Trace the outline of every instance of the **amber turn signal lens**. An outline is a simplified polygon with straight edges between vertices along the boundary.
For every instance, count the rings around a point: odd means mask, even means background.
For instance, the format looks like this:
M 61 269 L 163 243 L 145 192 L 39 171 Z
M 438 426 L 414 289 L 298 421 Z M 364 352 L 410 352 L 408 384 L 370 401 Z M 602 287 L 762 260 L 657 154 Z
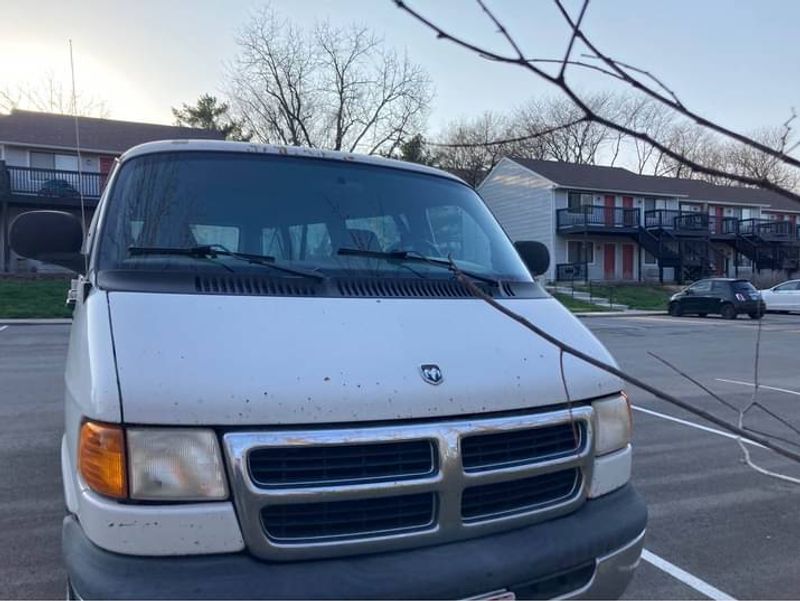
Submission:
M 86 421 L 83 425 L 80 432 L 79 451 L 79 467 L 80 473 L 86 483 L 93 491 L 106 496 L 117 498 L 126 498 L 128 490 L 126 472 L 125 442 L 122 427 Z

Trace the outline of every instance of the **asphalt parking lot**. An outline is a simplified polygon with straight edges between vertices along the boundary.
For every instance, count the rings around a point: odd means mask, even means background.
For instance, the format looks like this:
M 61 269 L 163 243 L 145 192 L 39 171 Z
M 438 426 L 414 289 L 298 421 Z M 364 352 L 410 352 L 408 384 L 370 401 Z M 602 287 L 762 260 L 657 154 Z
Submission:
M 711 429 L 695 417 L 639 391 L 631 390 L 635 411 L 634 483 L 649 502 L 650 517 L 645 559 L 625 597 L 630 599 L 793 598 L 800 596 L 800 581 L 796 569 L 800 534 L 800 486 L 760 475 L 744 464 L 736 441 Z M 63 370 L 69 327 L 53 325 L 0 327 L 0 457 L 4 476 L 0 481 L 0 598 L 56 598 L 64 595 L 64 578 L 60 558 L 60 524 L 64 512 L 60 482 L 59 449 L 62 421 Z M 608 346 L 624 369 L 732 422 L 737 415 L 649 356 L 647 351 L 656 352 L 736 405 L 746 404 L 752 392 L 756 323 L 743 318 L 729 323 L 718 319 L 643 317 L 586 318 L 585 322 Z M 763 321 L 759 397 L 764 406 L 800 426 L 800 316 L 769 315 Z M 750 445 L 755 460 L 768 469 L 800 477 L 800 467 Z M 761 411 L 748 417 L 749 426 L 799 441 L 800 437 Z

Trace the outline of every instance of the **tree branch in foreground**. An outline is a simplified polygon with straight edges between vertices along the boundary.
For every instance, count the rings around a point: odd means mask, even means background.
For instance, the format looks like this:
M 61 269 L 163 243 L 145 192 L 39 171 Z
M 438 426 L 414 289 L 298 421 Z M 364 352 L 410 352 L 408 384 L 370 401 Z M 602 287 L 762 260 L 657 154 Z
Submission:
M 501 313 L 507 316 L 565 353 L 573 356 L 632 385 L 645 391 L 662 400 L 678 407 L 718 426 L 723 429 L 740 437 L 757 443 L 784 457 L 800 463 L 800 454 L 776 444 L 767 438 L 753 434 L 742 427 L 734 425 L 702 409 L 695 407 L 684 401 L 651 385 L 646 382 L 627 373 L 614 366 L 599 360 L 563 342 L 531 322 L 524 317 L 506 307 L 484 292 L 473 283 L 470 278 L 464 275 L 455 263 L 450 258 L 450 268 L 458 280 L 476 297 L 482 300 Z

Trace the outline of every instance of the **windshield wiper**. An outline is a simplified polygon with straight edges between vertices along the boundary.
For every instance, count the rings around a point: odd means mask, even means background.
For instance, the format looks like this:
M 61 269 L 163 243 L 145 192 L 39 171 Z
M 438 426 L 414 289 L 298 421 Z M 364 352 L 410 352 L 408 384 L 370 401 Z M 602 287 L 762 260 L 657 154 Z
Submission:
M 495 287 L 499 287 L 499 283 L 496 279 L 463 269 L 459 266 L 449 260 L 425 256 L 424 254 L 411 250 L 381 251 L 373 251 L 362 249 L 348 248 L 346 247 L 337 249 L 337 255 L 370 257 L 392 261 L 404 262 L 405 261 L 430 264 L 436 266 L 443 267 L 454 273 L 453 268 L 455 265 L 461 273 L 473 279 L 485 282 Z
M 128 249 L 130 256 L 155 255 L 171 255 L 213 259 L 220 256 L 230 257 L 239 260 L 245 261 L 252 264 L 262 265 L 288 274 L 322 281 L 327 278 L 324 274 L 292 268 L 276 264 L 276 258 L 269 255 L 264 255 L 234 252 L 221 245 L 199 245 L 191 247 L 140 247 L 132 246 Z

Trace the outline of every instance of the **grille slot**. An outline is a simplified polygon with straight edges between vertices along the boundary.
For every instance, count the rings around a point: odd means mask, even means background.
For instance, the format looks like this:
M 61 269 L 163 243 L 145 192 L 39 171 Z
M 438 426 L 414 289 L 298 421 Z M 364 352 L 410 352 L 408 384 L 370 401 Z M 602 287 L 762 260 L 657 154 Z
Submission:
M 262 524 L 267 535 L 274 540 L 300 542 L 311 539 L 328 539 L 353 536 L 366 537 L 421 529 L 433 524 L 435 516 L 435 493 L 426 493 L 378 498 L 316 503 L 290 504 L 268 506 L 261 510 Z
M 232 276 L 196 276 L 195 281 L 195 291 L 207 294 L 242 295 L 259 296 L 315 296 L 318 292 L 313 285 L 282 279 L 274 279 L 263 277 L 230 275 Z
M 580 471 L 576 468 L 556 472 L 523 479 L 470 487 L 463 491 L 461 513 L 464 521 L 485 519 L 502 514 L 517 513 L 557 503 L 571 497 L 580 487 Z
M 343 484 L 365 480 L 374 481 L 416 478 L 435 472 L 434 444 L 427 440 L 403 442 L 299 447 L 268 447 L 255 449 L 249 453 L 249 470 L 256 485 L 262 487 L 309 484 L 320 485 Z
M 457 281 L 440 279 L 431 279 L 427 280 L 417 279 L 392 278 L 383 280 L 379 279 L 342 279 L 337 282 L 338 290 L 341 295 L 347 297 L 381 297 L 448 298 L 469 298 L 474 296 L 464 285 Z M 493 289 L 487 286 L 478 285 L 488 294 L 493 294 Z
M 582 446 L 584 438 L 584 425 L 576 421 L 574 425 L 570 423 L 467 437 L 462 442 L 462 460 L 465 470 L 469 471 L 495 468 L 503 466 L 541 461 L 576 453 Z M 577 432 L 578 438 L 574 438 Z

